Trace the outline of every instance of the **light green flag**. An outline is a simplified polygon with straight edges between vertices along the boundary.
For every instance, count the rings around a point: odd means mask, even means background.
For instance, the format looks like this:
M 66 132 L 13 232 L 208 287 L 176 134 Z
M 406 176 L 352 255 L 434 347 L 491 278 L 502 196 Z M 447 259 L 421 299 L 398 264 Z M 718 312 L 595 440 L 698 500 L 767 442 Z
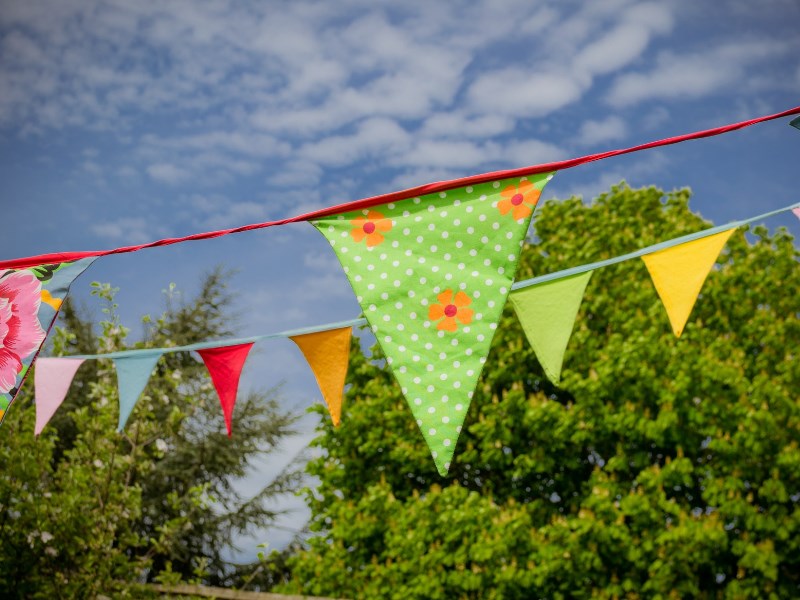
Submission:
M 511 286 L 521 246 L 540 193 L 552 175 L 547 173 L 448 190 L 319 219 L 312 224 L 328 239 L 343 266 L 366 317 L 409 404 L 441 475 L 447 473 L 466 414 Z
M 547 377 L 556 384 L 560 381 L 564 355 L 584 293 L 593 271 L 583 273 L 516 290 L 510 296 L 510 300 L 526 335 Z

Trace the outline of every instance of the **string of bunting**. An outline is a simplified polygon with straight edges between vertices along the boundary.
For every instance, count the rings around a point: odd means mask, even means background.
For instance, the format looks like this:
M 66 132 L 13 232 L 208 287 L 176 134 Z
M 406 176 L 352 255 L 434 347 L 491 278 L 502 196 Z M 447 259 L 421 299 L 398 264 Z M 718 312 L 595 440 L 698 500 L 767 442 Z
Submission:
M 552 163 L 440 182 L 351 202 L 280 220 L 102 251 L 66 252 L 0 261 L 0 422 L 21 387 L 49 332 L 72 282 L 99 257 L 308 220 L 329 242 L 353 288 L 365 318 L 382 349 L 421 430 L 440 473 L 445 475 L 502 311 L 513 288 L 512 303 L 549 377 L 559 381 L 562 357 L 591 271 L 607 263 L 597 263 L 515 284 L 514 279 L 519 253 L 542 191 L 557 170 L 628 153 L 718 135 L 774 119 L 800 113 L 800 106 L 780 113 L 630 147 Z M 117 367 L 121 403 L 119 429 L 123 427 L 161 353 L 194 349 L 205 363 L 218 394 L 229 434 L 241 369 L 255 340 L 278 336 L 289 337 L 299 346 L 314 372 L 334 420 L 338 422 L 352 323 L 326 329 L 320 328 L 225 342 L 210 342 L 182 348 L 138 350 L 109 355 Z M 698 233 L 636 255 L 644 259 L 676 334 L 680 335 L 700 288 L 735 224 Z M 35 376 L 38 434 L 58 407 L 81 361 L 99 356 L 41 359 Z
M 35 378 L 36 414 L 35 435 L 40 433 L 63 401 L 78 367 L 86 360 L 111 359 L 117 371 L 120 409 L 118 431 L 122 431 L 159 358 L 165 353 L 196 351 L 205 363 L 220 400 L 229 436 L 232 432 L 232 418 L 241 370 L 253 343 L 274 338 L 289 338 L 300 348 L 314 374 L 335 426 L 339 424 L 353 327 L 369 323 L 376 336 L 384 330 L 371 323 L 389 323 L 403 307 L 397 301 L 392 312 L 389 294 L 365 283 L 364 290 L 388 304 L 385 309 L 366 307 L 380 318 L 370 320 L 362 318 L 277 333 L 173 347 L 130 350 L 101 354 L 38 359 Z M 737 228 L 790 210 L 800 218 L 800 202 L 749 218 L 678 237 L 622 255 L 510 284 L 509 298 L 524 331 L 549 380 L 559 383 L 565 351 L 588 283 L 594 270 L 636 258 L 643 259 L 676 336 L 680 336 L 703 285 L 725 243 Z M 442 475 L 446 474 L 485 354 L 478 357 L 477 373 L 460 407 L 444 393 L 439 402 L 417 403 L 406 386 L 402 388 Z M 457 347 L 447 333 L 470 333 L 480 319 L 471 306 L 473 299 L 462 288 L 439 290 L 421 327 L 410 326 L 409 340 L 432 328 L 437 321 L 435 339 L 449 340 L 449 346 Z M 397 380 L 407 384 L 409 369 L 417 373 L 416 387 L 437 390 L 433 382 L 446 381 L 448 372 L 438 372 L 430 363 L 422 370 L 415 365 L 422 359 L 388 340 L 384 336 L 382 345 Z M 351 220 L 335 219 L 350 223 L 346 248 L 364 242 L 366 249 L 379 246 L 394 227 L 367 213 Z M 452 422 L 458 423 L 454 439 L 437 437 L 435 430 Z M 537 184 L 522 179 L 515 188 L 530 194 Z M 448 343 L 430 349 L 442 360 L 447 359 Z M 397 331 L 403 333 L 407 327 L 399 321 Z M 461 356 L 469 359 L 474 353 L 464 350 Z M 457 394 L 460 387 L 454 384 L 449 394 Z M 460 372 L 455 360 L 451 372 Z M 378 223 L 372 228 L 363 226 L 369 222 Z M 489 322 L 490 331 L 499 319 Z M 357 272 L 374 272 L 367 267 Z M 494 208 L 501 212 L 500 200 Z M 332 227 L 321 222 L 317 227 Z M 352 260 L 357 265 L 364 260 Z

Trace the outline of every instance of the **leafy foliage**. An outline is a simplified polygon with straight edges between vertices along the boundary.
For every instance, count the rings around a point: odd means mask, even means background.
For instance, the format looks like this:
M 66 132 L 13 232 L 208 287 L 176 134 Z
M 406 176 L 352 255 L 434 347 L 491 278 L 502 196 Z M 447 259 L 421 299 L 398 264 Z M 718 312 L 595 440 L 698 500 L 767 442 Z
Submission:
M 79 370 L 67 399 L 38 439 L 31 434 L 34 420 L 31 385 L 26 386 L 0 431 L 0 533 L 0 586 L 6 597 L 90 597 L 128 581 L 193 581 L 225 586 L 241 582 L 262 564 L 234 565 L 225 557 L 234 547 L 234 537 L 270 523 L 278 514 L 269 502 L 299 485 L 301 475 L 293 466 L 251 498 L 244 498 L 233 484 L 248 473 L 253 459 L 272 450 L 289 434 L 296 417 L 280 408 L 274 393 L 252 392 L 237 401 L 235 436 L 226 436 L 219 401 L 203 364 L 186 353 L 164 354 L 122 434 L 115 433 L 118 414 L 116 371 L 110 361 L 86 361 Z M 144 317 L 145 339 L 132 347 L 174 346 L 230 335 L 229 296 L 225 289 L 226 274 L 215 270 L 205 281 L 197 298 L 183 303 L 171 286 L 166 311 L 158 319 Z M 104 284 L 94 284 L 94 294 L 107 301 L 100 335 L 96 335 L 89 321 L 68 303 L 54 339 L 53 355 L 108 352 L 127 348 L 128 330 L 120 323 L 114 302 L 114 289 Z
M 787 232 L 755 227 L 749 243 L 741 231 L 734 234 L 709 277 L 682 337 L 676 340 L 643 264 L 632 260 L 596 271 L 588 288 L 567 352 L 561 387 L 547 381 L 510 308 L 505 311 L 459 441 L 449 478 L 440 478 L 410 412 L 377 347 L 366 357 L 354 343 L 348 381 L 350 385 L 341 425 L 336 431 L 323 419 L 316 443 L 325 452 L 307 468 L 321 483 L 306 492 L 316 535 L 292 561 L 293 579 L 285 590 L 341 597 L 423 598 L 649 598 L 678 597 L 783 598 L 800 596 L 800 404 L 797 399 L 800 369 L 796 354 L 800 341 L 798 252 Z M 623 183 L 586 206 L 579 198 L 545 204 L 536 216 L 536 240 L 523 249 L 518 280 L 615 256 L 709 226 L 688 210 L 688 190 L 631 189 Z

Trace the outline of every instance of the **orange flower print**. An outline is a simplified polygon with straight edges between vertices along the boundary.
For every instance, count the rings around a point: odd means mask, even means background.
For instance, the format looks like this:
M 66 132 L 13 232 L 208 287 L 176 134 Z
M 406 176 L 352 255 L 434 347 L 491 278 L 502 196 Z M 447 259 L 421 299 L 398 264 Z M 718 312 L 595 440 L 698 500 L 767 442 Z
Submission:
M 383 233 L 390 231 L 392 227 L 392 221 L 384 217 L 382 213 L 370 210 L 366 216 L 359 217 L 349 221 L 353 227 L 351 235 L 357 244 L 366 239 L 367 248 L 376 246 L 384 241 Z
M 455 332 L 458 328 L 457 321 L 464 325 L 471 323 L 473 315 L 473 310 L 467 307 L 471 302 L 471 298 L 464 291 L 459 291 L 454 295 L 452 289 L 447 289 L 440 293 L 437 297 L 439 304 L 432 304 L 429 308 L 429 313 L 428 318 L 432 321 L 440 321 L 437 325 L 437 329 L 446 331 Z
M 518 220 L 526 218 L 531 215 L 539 199 L 541 193 L 529 180 L 521 180 L 518 185 L 508 185 L 501 193 L 502 199 L 499 201 L 497 206 L 501 214 L 505 215 L 511 212 L 514 220 Z

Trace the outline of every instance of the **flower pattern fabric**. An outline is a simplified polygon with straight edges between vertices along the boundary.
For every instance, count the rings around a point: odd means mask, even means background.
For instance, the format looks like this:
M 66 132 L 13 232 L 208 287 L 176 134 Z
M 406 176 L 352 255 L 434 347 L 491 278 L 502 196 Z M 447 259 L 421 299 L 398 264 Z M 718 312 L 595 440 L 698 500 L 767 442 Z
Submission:
M 384 234 L 390 231 L 392 227 L 391 220 L 384 218 L 383 214 L 379 212 L 369 210 L 365 216 L 359 217 L 351 220 L 352 229 L 351 235 L 358 244 L 365 240 L 367 247 L 373 247 L 378 245 L 384 241 Z
M 22 370 L 22 361 L 35 352 L 46 337 L 37 317 L 41 301 L 41 284 L 30 271 L 19 271 L 15 272 L 5 271 L 0 274 L 0 393 L 7 393 L 16 385 L 17 377 Z
M 340 260 L 358 300 L 415 417 L 441 475 L 447 474 L 459 435 L 509 291 L 523 240 L 539 193 L 552 176 L 546 173 L 533 176 L 479 184 L 384 204 L 379 207 L 329 216 L 313 222 L 314 226 L 325 235 Z
M 94 261 L 93 257 L 69 263 L 39 265 L 26 269 L 0 271 L 0 423 L 14 399 L 53 322 L 72 281 Z
M 432 321 L 438 321 L 436 329 L 451 332 L 457 331 L 459 322 L 463 325 L 471 324 L 473 313 L 472 309 L 466 308 L 471 302 L 471 298 L 464 292 L 460 290 L 454 295 L 453 290 L 448 289 L 437 296 L 438 304 L 431 304 L 429 311 L 429 319 Z
M 531 216 L 536 205 L 540 197 L 541 191 L 528 180 L 522 180 L 518 184 L 506 186 L 500 194 L 502 198 L 498 203 L 497 207 L 502 215 L 511 214 L 514 220 L 526 219 Z

